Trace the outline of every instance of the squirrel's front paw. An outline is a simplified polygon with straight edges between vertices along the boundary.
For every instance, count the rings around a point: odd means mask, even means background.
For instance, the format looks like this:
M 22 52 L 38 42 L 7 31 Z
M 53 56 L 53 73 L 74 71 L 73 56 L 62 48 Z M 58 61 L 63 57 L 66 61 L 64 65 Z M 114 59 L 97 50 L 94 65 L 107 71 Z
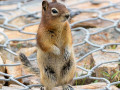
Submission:
M 52 47 L 53 49 L 53 53 L 56 55 L 60 55 L 60 49 L 58 47 L 54 46 Z
M 71 54 L 71 51 L 67 46 L 64 51 L 64 58 L 65 60 L 69 59 Z

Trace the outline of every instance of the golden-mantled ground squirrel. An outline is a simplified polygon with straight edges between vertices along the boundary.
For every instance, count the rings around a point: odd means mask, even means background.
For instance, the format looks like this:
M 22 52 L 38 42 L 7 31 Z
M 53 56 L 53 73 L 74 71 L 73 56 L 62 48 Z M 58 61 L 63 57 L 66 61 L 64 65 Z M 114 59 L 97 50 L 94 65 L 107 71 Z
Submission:
M 67 8 L 63 4 L 59 3 L 55 0 L 54 0 L 51 2 L 44 0 L 42 3 L 42 16 L 41 21 L 37 34 L 37 42 L 38 48 L 37 55 L 37 59 L 40 71 L 40 78 L 41 84 L 45 86 L 46 88 L 46 90 L 52 90 L 53 87 L 62 85 L 63 86 L 63 90 L 73 90 L 73 88 L 68 85 L 67 84 L 71 82 L 73 79 L 75 72 L 75 62 L 73 49 L 72 44 L 72 40 L 71 31 L 68 20 L 70 14 Z
M 53 87 L 58 86 L 62 86 L 63 88 L 63 90 L 73 90 L 73 88 L 69 85 L 68 85 L 73 79 L 75 72 L 76 65 L 75 62 L 73 49 L 72 44 L 72 40 L 71 31 L 68 20 L 70 14 L 68 10 L 65 6 L 65 5 L 59 3 L 55 0 L 54 0 L 51 2 L 44 0 L 42 3 L 42 16 L 41 20 L 37 34 L 37 43 L 38 47 L 37 56 L 37 60 L 40 71 L 40 80 L 41 84 L 45 87 L 46 87 L 46 90 L 52 90 Z M 25 62 L 29 62 L 28 61 L 24 61 L 24 59 L 27 60 L 27 58 L 22 54 L 20 54 L 21 61 L 22 61 L 24 65 L 29 66 L 29 63 L 25 64 Z M 44 90 L 44 88 L 42 87 L 41 86 L 40 90 Z

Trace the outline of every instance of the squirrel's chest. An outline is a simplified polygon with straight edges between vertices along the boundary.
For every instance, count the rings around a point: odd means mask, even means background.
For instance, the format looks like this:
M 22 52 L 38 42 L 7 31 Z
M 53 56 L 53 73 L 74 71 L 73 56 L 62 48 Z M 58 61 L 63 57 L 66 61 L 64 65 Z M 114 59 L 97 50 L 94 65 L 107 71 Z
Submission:
M 60 30 L 56 31 L 49 30 L 51 31 L 49 31 L 50 35 L 50 42 L 51 40 L 54 44 L 58 45 L 62 45 L 64 43 L 63 34 Z

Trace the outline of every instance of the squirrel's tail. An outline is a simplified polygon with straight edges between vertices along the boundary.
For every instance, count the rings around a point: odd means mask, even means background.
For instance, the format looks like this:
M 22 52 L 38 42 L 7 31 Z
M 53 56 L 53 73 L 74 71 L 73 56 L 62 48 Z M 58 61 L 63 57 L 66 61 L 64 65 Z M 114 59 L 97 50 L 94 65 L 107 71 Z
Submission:
M 32 65 L 28 59 L 25 55 L 26 54 L 21 53 L 20 52 L 19 57 L 24 68 L 28 70 L 26 71 L 28 71 L 37 75 L 39 74 L 39 69 L 32 66 Z
M 20 53 L 19 56 L 20 59 L 22 64 L 27 67 L 31 67 L 32 66 L 30 62 L 26 56 L 22 53 Z

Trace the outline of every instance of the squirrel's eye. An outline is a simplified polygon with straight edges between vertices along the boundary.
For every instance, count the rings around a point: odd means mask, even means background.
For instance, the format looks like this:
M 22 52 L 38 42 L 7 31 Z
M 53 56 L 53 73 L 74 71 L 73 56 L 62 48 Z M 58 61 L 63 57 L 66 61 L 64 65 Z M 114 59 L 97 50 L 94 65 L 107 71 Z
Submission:
M 59 12 L 58 11 L 56 8 L 53 8 L 51 9 L 52 15 L 56 16 L 54 15 L 58 15 Z
M 52 9 L 53 14 L 54 13 L 58 13 L 59 12 L 55 9 Z

